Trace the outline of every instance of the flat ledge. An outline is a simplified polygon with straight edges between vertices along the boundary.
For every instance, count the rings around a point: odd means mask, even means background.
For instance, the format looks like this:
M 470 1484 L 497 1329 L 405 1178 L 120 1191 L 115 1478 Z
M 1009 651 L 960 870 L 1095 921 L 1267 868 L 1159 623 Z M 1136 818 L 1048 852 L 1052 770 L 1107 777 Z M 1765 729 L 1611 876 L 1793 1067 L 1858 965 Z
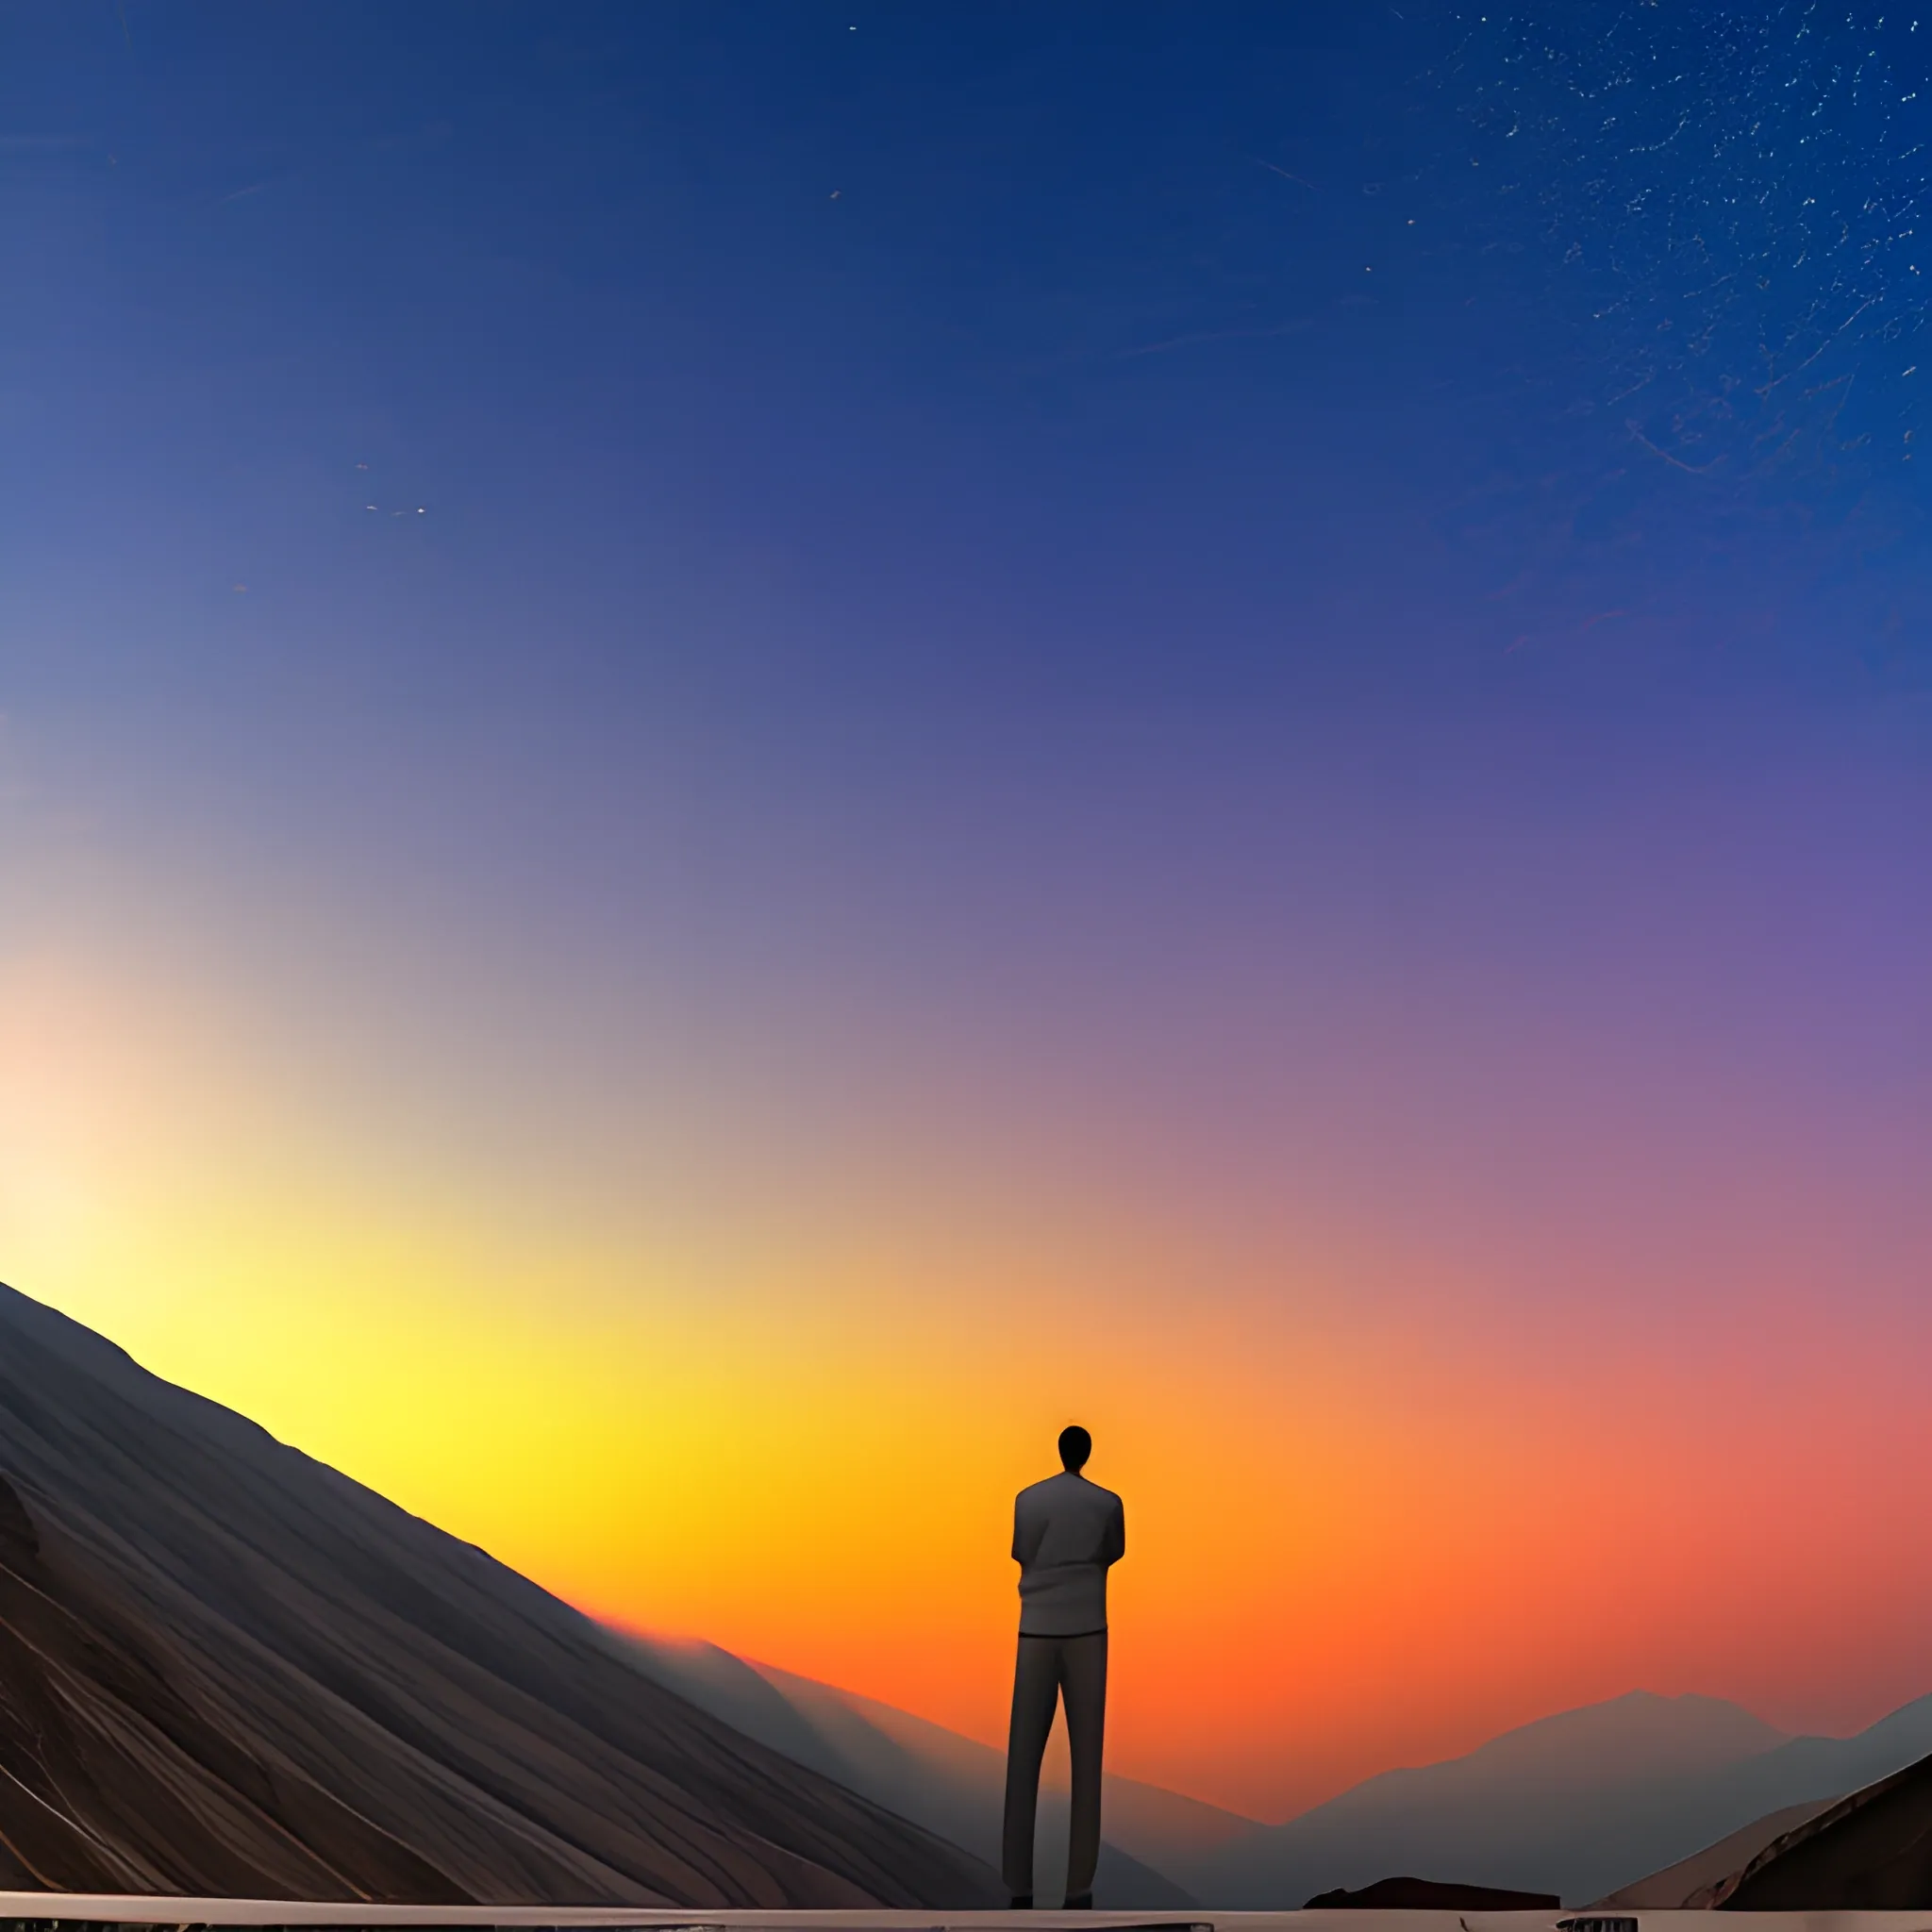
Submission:
M 1336 1908 L 1292 1911 L 1031 1911 L 771 1910 L 732 1908 L 490 1906 L 411 1907 L 319 1902 L 0 1891 L 0 1932 L 29 1926 L 219 1927 L 469 1927 L 541 1928 L 655 1928 L 655 1932 L 1557 1932 L 1558 1921 L 1617 1920 L 1642 1932 L 1932 1932 L 1932 1911 L 1834 1911 L 1740 1912 L 1620 1910 L 1470 1911 Z

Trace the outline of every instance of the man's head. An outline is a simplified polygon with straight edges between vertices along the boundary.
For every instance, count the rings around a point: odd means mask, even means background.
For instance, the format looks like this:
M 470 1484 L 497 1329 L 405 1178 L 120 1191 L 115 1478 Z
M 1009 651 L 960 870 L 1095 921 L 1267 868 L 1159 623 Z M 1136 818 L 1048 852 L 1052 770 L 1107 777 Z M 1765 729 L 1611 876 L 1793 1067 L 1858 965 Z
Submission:
M 1067 1427 L 1059 1434 L 1058 1445 L 1064 1468 L 1070 1473 L 1077 1473 L 1084 1467 L 1091 1453 L 1091 1437 L 1084 1427 L 1074 1424 Z

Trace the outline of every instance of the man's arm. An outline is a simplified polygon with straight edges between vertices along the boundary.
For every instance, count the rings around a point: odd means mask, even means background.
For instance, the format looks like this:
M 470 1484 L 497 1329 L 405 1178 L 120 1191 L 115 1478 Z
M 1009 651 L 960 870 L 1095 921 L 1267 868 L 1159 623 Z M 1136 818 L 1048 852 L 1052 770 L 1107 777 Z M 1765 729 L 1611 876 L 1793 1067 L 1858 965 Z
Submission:
M 1124 1505 L 1116 1498 L 1103 1543 L 1103 1565 L 1109 1566 L 1124 1557 L 1125 1545 Z
M 1042 1544 L 1049 1533 L 1051 1513 L 1038 1496 L 1027 1491 L 1022 1491 L 1016 1499 L 1012 1559 L 1025 1567 L 1039 1559 Z

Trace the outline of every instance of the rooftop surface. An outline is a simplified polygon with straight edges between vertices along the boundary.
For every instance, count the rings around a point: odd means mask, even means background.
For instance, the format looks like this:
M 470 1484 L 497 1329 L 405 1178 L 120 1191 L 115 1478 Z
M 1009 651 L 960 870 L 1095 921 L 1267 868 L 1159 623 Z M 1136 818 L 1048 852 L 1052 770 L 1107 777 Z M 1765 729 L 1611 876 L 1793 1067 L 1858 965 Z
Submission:
M 1912 1911 L 1726 1912 L 1719 1929 L 1707 1911 L 1652 1911 L 1614 1914 L 1583 1910 L 1507 1912 L 1335 1909 L 1267 1912 L 1199 1910 L 1193 1912 L 800 1910 L 530 1907 L 409 1907 L 317 1902 L 0 1891 L 0 1924 L 197 1926 L 451 1926 L 716 1928 L 722 1932 L 1556 1932 L 1560 1921 L 1610 1932 L 1929 1932 L 1932 1913 Z

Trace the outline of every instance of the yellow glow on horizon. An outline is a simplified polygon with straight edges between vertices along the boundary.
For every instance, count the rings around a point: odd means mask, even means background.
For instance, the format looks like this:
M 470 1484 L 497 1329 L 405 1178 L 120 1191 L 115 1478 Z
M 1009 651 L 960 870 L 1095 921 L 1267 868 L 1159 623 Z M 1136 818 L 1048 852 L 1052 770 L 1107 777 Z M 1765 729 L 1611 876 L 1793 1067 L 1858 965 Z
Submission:
M 1574 1635 L 1603 1609 L 1565 1540 L 1584 1519 L 1646 1560 L 1623 1600 L 1726 1643 L 1724 1619 L 1683 1601 L 1690 1561 L 1702 1590 L 1711 1478 L 1687 1488 L 1680 1443 L 1636 1434 L 1594 1465 L 1566 1391 L 1534 1387 L 1456 1344 L 1456 1327 L 1339 1314 L 1319 1257 L 1189 1250 L 1150 1208 L 1043 1216 L 1038 1188 L 1007 1203 L 977 1175 L 968 1209 L 947 1201 L 944 1174 L 892 1193 L 911 1167 L 883 1167 L 877 1198 L 826 1187 L 805 1166 L 789 1195 L 724 1217 L 556 1189 L 556 1171 L 446 1151 L 391 1128 L 375 1073 L 330 1087 L 295 1050 L 275 1058 L 242 999 L 189 998 L 158 970 L 118 980 L 51 951 L 0 961 L 0 1277 L 107 1334 L 153 1372 L 242 1411 L 274 1433 L 614 1624 L 702 1638 L 999 1742 L 1010 1664 L 1014 1577 L 1006 1553 L 1012 1491 L 1047 1472 L 1058 1427 L 1077 1417 L 1096 1434 L 1095 1475 L 1129 1497 L 1129 1553 L 1113 1584 L 1119 1631 L 1108 1744 L 1117 1769 L 1269 1816 L 1392 1762 L 1468 1747 L 1502 1723 L 1625 1688 L 1648 1653 L 1607 1627 L 1587 1656 Z M 1466 1287 L 1438 1264 L 1424 1276 L 1450 1307 Z
M 1150 1375 L 1149 1300 L 1128 1296 L 1115 1323 L 1096 1331 L 1089 1291 L 1054 1296 L 1043 1264 L 992 1236 L 978 1254 L 896 1252 L 862 1230 L 844 1250 L 793 1255 L 740 1234 L 724 1256 L 644 1251 L 614 1241 L 562 1252 L 537 1212 L 473 1224 L 446 1192 L 418 1187 L 414 1217 L 396 1218 L 393 1191 L 360 1189 L 315 1125 L 269 1123 L 204 1034 L 170 1029 L 65 974 L 15 981 L 0 1034 L 0 1074 L 39 1162 L 8 1161 L 0 1238 L 13 1283 L 108 1335 L 157 1374 L 209 1396 L 596 1613 L 637 1626 L 685 1632 L 896 1702 L 991 1740 L 999 1736 L 1013 1607 L 1006 1545 L 1011 1491 L 1040 1474 L 1055 1430 L 1073 1414 L 1097 1429 L 1104 1469 L 1136 1493 L 1136 1555 L 1118 1587 L 1152 1628 L 1187 1629 L 1189 1613 L 1157 1580 L 1186 1569 L 1221 1525 L 1196 1507 L 1228 1464 L 1257 1466 L 1257 1444 L 1217 1415 L 1202 1364 Z

